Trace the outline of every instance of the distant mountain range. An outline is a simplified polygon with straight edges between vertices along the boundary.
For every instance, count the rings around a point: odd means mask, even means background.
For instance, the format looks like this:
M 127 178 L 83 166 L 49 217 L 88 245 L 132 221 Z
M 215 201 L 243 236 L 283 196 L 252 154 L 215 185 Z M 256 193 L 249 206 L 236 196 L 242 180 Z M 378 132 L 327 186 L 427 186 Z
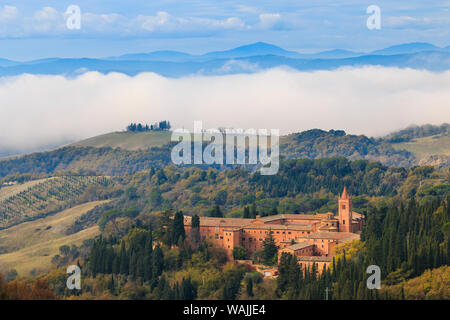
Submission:
M 251 73 L 267 69 L 284 66 L 297 70 L 309 71 L 320 70 L 332 70 L 341 67 L 377 66 L 421 69 L 436 71 L 450 70 L 450 46 L 443 48 L 427 43 L 410 43 L 397 45 L 367 53 L 338 49 L 325 51 L 312 54 L 305 54 L 286 50 L 277 46 L 261 42 L 258 42 L 228 50 L 211 52 L 200 55 L 196 55 L 175 51 L 158 51 L 147 53 L 126 54 L 121 56 L 96 59 L 88 58 L 51 58 L 22 62 L 14 61 L 0 58 L 0 76 L 12 76 L 25 73 L 36 74 L 54 74 L 70 76 L 75 76 L 90 71 L 97 71 L 102 73 L 119 72 L 129 75 L 135 75 L 141 72 L 153 72 L 168 77 L 179 77 L 196 74 L 207 75 L 218 75 L 242 73 Z

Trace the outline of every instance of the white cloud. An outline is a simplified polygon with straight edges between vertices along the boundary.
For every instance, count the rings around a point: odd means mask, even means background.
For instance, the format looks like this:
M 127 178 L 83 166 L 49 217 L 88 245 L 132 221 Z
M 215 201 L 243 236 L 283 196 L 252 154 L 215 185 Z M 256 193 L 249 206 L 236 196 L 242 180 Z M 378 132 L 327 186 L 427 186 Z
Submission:
M 407 28 L 417 28 L 421 29 L 438 28 L 444 28 L 450 26 L 450 18 L 446 15 L 437 16 L 431 17 L 414 17 L 404 15 L 406 16 L 390 16 L 383 18 L 382 23 L 383 26 L 392 28 L 396 29 Z
M 261 69 L 258 64 L 247 62 L 249 61 L 243 60 L 238 60 L 233 59 L 226 61 L 221 67 L 216 70 L 211 71 L 213 74 L 217 74 L 224 75 L 222 74 L 241 73 L 245 73 L 250 72 L 252 73 L 260 71 Z
M 18 16 L 18 10 L 16 7 L 7 5 L 4 5 L 3 8 L 0 8 L 0 23 L 4 23 L 9 22 L 15 20 Z
M 182 17 L 171 15 L 170 13 L 163 11 L 158 12 L 154 15 L 138 15 L 134 17 L 126 17 L 116 13 L 98 14 L 85 12 L 81 8 L 81 29 L 75 32 L 66 28 L 66 20 L 68 16 L 65 12 L 59 12 L 55 8 L 47 6 L 37 11 L 31 16 L 20 16 L 16 7 L 8 6 L 4 6 L 0 11 L 0 27 L 3 23 L 3 28 L 0 28 L 0 37 L 7 38 L 16 38 L 32 36 L 46 36 L 69 35 L 76 33 L 91 36 L 95 35 L 110 36 L 129 36 L 159 34 L 190 34 L 195 36 L 197 34 L 207 34 L 218 31 L 227 30 L 242 30 L 250 28 L 240 17 L 228 17 L 221 19 L 217 19 L 197 17 Z M 271 17 L 265 17 L 266 21 Z
M 136 22 L 139 24 L 141 29 L 152 33 L 157 32 L 173 32 L 202 31 L 200 32 L 208 31 L 212 31 L 232 29 L 238 30 L 246 27 L 244 22 L 240 18 L 234 17 L 230 17 L 222 20 L 203 18 L 194 18 L 192 17 L 188 18 L 176 17 L 166 12 L 161 11 L 155 16 L 144 16 L 140 15 L 136 18 Z
M 278 128 L 285 133 L 315 128 L 330 129 L 343 129 L 351 133 L 371 135 L 379 135 L 414 124 L 450 122 L 450 71 L 439 73 L 417 70 L 374 67 L 331 71 L 303 72 L 276 69 L 257 73 L 210 77 L 194 76 L 177 79 L 168 79 L 152 73 L 145 73 L 132 77 L 121 74 L 104 75 L 92 72 L 70 79 L 59 76 L 45 76 L 25 75 L 0 79 L 0 147 L 36 147 L 89 137 L 107 132 L 121 130 L 131 121 L 150 122 L 168 118 L 175 127 L 191 127 L 194 120 L 203 120 L 205 128 L 224 127 L 247 128 Z
M 279 21 L 281 17 L 281 15 L 277 13 L 264 13 L 259 15 L 260 22 L 255 26 L 262 29 L 269 29 L 275 26 Z
M 50 32 L 54 33 L 58 29 L 60 33 L 62 28 L 65 24 L 64 16 L 55 9 L 51 7 L 44 7 L 43 9 L 38 11 L 34 14 L 34 18 L 30 21 L 30 25 L 33 29 L 34 32 L 41 33 L 46 33 Z
M 237 11 L 242 12 L 251 13 L 255 14 L 259 12 L 260 10 L 257 8 L 252 6 L 244 5 L 237 5 L 236 7 Z

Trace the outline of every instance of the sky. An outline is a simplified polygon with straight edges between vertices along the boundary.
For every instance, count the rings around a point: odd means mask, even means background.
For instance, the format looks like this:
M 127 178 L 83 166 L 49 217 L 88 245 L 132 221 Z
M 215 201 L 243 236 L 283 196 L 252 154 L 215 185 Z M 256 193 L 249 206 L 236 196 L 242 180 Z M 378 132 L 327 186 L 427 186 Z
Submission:
M 450 46 L 450 0 L 397 0 L 372 0 L 368 1 L 342 0 L 316 0 L 312 1 L 284 0 L 271 1 L 261 0 L 218 1 L 214 0 L 155 0 L 149 1 L 119 0 L 54 0 L 46 1 L 26 0 L 2 1 L 0 3 L 0 57 L 19 61 L 50 57 L 101 57 L 136 52 L 148 52 L 158 50 L 176 50 L 191 53 L 202 53 L 215 50 L 222 50 L 253 42 L 262 41 L 278 45 L 284 48 L 301 52 L 312 52 L 336 48 L 360 51 L 368 51 L 406 42 L 429 42 L 439 46 Z M 369 15 L 365 10 L 371 5 L 377 5 L 381 12 L 381 29 L 369 30 L 366 25 Z M 67 29 L 67 8 L 72 5 L 78 6 L 81 12 L 80 29 Z

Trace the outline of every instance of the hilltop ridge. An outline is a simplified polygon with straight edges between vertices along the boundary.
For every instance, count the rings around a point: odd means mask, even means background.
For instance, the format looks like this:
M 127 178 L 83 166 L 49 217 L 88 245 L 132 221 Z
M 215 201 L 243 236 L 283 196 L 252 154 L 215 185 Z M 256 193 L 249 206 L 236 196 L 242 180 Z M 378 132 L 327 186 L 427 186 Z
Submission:
M 77 142 L 51 151 L 34 153 L 0 160 L 0 177 L 11 175 L 17 172 L 39 174 L 47 174 L 66 170 L 75 171 L 80 170 L 91 171 L 104 175 L 120 175 L 126 173 L 130 174 L 141 170 L 164 166 L 171 164 L 171 153 L 170 131 L 149 131 L 147 132 L 115 132 L 101 135 Z M 280 137 L 280 156 L 286 159 L 294 159 L 303 158 L 316 159 L 338 157 L 345 157 L 350 160 L 364 160 L 377 161 L 387 166 L 408 167 L 416 165 L 434 165 L 440 168 L 448 167 L 450 163 L 450 151 L 449 136 L 424 126 L 429 129 L 418 129 L 403 131 L 403 135 L 410 136 L 408 142 L 400 143 L 392 141 L 392 134 L 382 138 L 372 138 L 362 135 L 347 134 L 341 130 L 329 130 L 313 129 Z M 441 128 L 447 128 L 445 124 Z
M 166 77 L 182 77 L 195 74 L 212 75 L 251 73 L 276 67 L 287 66 L 298 71 L 332 70 L 345 66 L 359 67 L 364 66 L 379 66 L 405 68 L 422 69 L 433 71 L 450 70 L 450 47 L 440 47 L 426 43 L 406 43 L 368 52 L 353 51 L 342 49 L 330 49 L 314 53 L 302 53 L 284 49 L 271 43 L 257 42 L 226 50 L 209 52 L 202 54 L 192 54 L 178 51 L 162 50 L 145 53 L 129 53 L 114 57 L 94 58 L 85 57 L 81 58 L 48 58 L 22 62 L 0 59 L 0 76 L 11 76 L 25 73 L 34 74 L 77 76 L 85 72 L 94 71 L 106 74 L 112 72 L 118 72 L 130 75 L 134 75 L 144 72 L 153 72 Z M 237 66 L 231 69 L 222 67 L 235 60 L 248 62 L 255 66 L 252 70 Z

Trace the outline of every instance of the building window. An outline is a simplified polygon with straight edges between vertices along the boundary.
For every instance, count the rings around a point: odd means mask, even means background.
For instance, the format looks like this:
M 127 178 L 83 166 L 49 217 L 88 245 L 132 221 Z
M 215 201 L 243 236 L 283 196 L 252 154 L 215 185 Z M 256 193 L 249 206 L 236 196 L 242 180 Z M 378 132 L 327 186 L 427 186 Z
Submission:
M 345 225 L 345 220 L 343 220 L 343 224 Z
M 344 205 L 346 204 L 342 205 L 342 209 L 345 210 L 346 209 L 346 205 Z

